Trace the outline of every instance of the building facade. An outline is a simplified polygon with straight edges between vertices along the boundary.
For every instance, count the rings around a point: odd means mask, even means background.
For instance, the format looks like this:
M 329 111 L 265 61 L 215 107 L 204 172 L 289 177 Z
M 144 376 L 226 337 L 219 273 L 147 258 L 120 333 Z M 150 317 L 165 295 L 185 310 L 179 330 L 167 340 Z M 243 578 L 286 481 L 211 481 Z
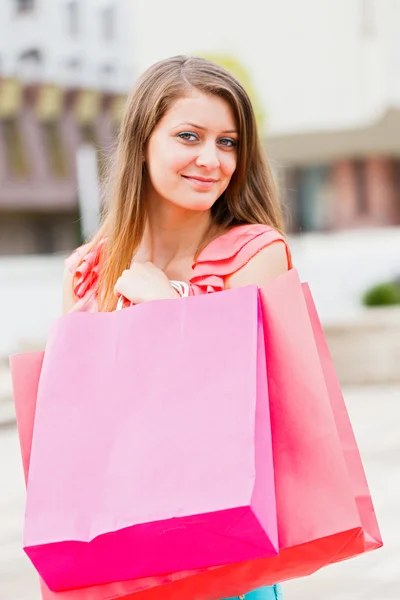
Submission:
M 193 21 L 192 4 L 179 0 L 164 3 L 154 0 L 8 0 L 0 3 L 0 254 L 63 252 L 77 244 L 81 233 L 76 159 L 79 148 L 88 142 L 98 150 L 100 178 L 105 172 L 108 158 L 112 151 L 126 94 L 138 73 L 160 58 L 182 53 L 224 58 L 223 63 L 239 66 L 262 114 L 261 133 L 279 185 L 281 198 L 286 210 L 288 228 L 292 233 L 400 225 L 400 73 L 400 3 L 396 0 L 336 0 L 327 4 L 318 0 L 263 0 L 247 0 L 245 11 L 240 0 L 205 0 Z
M 265 125 L 261 132 L 280 187 L 281 199 L 288 212 L 288 229 L 293 232 L 337 230 L 351 228 L 400 225 L 400 22 L 400 2 L 396 0 L 336 0 L 328 3 L 317 0 L 247 0 L 245 8 L 242 2 L 229 0 L 204 0 L 195 22 L 191 21 L 191 5 L 183 0 L 174 0 L 158 4 L 158 20 L 153 19 L 156 0 L 136 0 L 133 43 L 136 47 L 140 71 L 156 60 L 175 54 L 228 55 L 239 60 L 246 69 L 265 113 Z M 172 23 L 171 14 L 177 35 L 172 35 L 165 23 Z
M 104 174 L 106 162 L 113 148 L 126 94 L 134 79 L 130 50 L 131 22 L 129 0 L 8 0 L 0 3 L 0 254 L 50 253 L 63 252 L 79 243 L 81 235 L 79 207 L 79 187 L 77 177 L 77 155 L 82 145 L 89 144 L 98 151 L 98 174 L 100 178 Z

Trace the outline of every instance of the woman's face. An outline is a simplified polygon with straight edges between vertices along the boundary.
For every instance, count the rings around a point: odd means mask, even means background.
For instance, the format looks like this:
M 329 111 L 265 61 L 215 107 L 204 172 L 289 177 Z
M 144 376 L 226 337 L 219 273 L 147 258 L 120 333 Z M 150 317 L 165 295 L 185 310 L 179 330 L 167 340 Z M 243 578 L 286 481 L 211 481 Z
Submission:
M 208 211 L 226 189 L 236 168 L 238 136 L 237 128 L 231 107 L 226 101 L 216 96 L 194 90 L 191 94 L 176 101 L 155 128 L 149 140 L 145 157 L 149 180 L 148 192 L 151 198 L 170 203 L 184 209 L 199 211 Z

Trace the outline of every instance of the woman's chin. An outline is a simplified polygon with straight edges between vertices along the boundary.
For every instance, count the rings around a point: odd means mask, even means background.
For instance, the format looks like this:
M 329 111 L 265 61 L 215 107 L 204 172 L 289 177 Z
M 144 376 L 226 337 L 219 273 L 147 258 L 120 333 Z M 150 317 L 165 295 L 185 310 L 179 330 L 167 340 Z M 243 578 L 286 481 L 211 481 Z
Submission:
M 189 194 L 182 198 L 169 198 L 168 202 L 174 206 L 179 209 L 194 211 L 199 212 L 205 212 L 210 210 L 216 201 L 215 195 L 207 194 Z
M 209 195 L 205 194 L 196 194 L 196 197 L 188 197 L 184 203 L 185 208 L 196 211 L 202 212 L 209 211 L 217 200 Z

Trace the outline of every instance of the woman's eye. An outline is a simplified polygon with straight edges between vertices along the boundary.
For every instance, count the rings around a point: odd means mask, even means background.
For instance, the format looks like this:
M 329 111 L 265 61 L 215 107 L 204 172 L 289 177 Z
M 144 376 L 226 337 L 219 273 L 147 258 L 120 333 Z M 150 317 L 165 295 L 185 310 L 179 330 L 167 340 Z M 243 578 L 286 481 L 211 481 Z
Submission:
M 198 136 L 195 134 L 191 132 L 182 132 L 178 134 L 178 136 L 179 138 L 184 140 L 185 141 L 189 141 L 189 142 L 198 140 Z
M 222 138 L 217 142 L 221 145 L 228 148 L 236 147 L 237 145 L 237 144 L 236 140 L 229 138 Z

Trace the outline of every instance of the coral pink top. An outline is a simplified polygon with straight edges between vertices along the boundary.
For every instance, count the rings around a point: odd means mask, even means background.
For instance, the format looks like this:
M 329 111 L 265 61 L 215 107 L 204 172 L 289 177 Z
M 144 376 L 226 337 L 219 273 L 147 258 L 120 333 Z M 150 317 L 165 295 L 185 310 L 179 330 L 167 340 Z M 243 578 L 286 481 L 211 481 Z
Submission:
M 286 248 L 289 270 L 291 266 L 290 254 L 285 238 L 273 228 L 265 225 L 240 225 L 215 239 L 201 252 L 193 266 L 192 276 L 189 282 L 191 295 L 199 295 L 223 290 L 225 285 L 225 279 L 248 263 L 260 250 L 276 242 L 283 242 Z M 88 245 L 80 246 L 66 261 L 66 265 L 74 276 L 74 293 L 78 300 L 73 310 L 92 312 L 98 311 L 96 292 L 99 270 L 99 262 L 102 243 L 88 251 Z

